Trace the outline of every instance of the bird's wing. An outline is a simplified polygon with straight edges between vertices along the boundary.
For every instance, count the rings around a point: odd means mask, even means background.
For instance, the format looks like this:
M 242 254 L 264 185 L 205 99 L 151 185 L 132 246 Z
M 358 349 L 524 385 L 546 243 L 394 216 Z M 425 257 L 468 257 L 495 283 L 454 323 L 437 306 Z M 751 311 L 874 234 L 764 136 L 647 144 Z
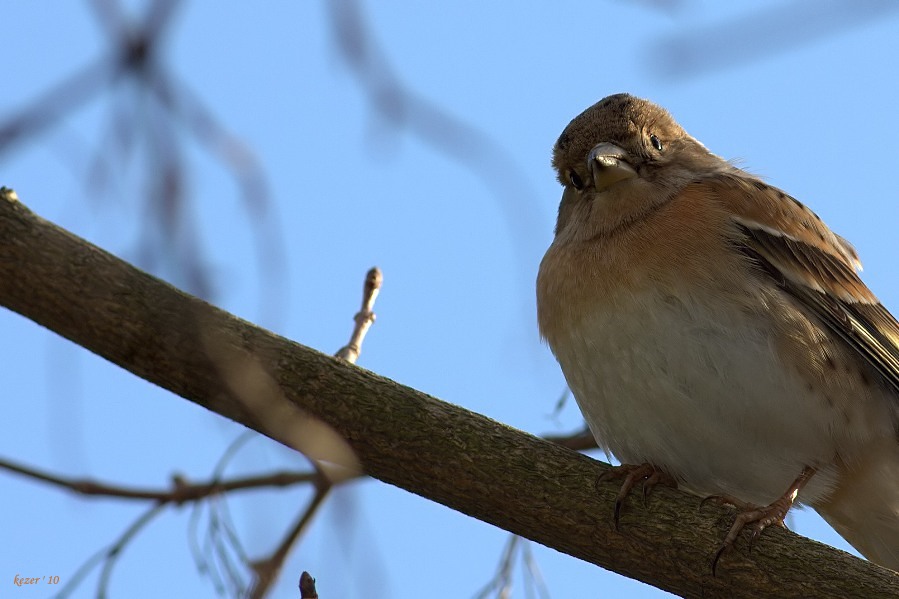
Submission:
M 809 309 L 875 368 L 892 388 L 899 392 L 899 324 L 861 280 L 857 272 L 861 266 L 856 252 L 848 242 L 831 231 L 814 212 L 782 191 L 752 177 L 729 174 L 702 182 L 713 188 L 716 197 L 726 205 L 741 236 L 737 242 L 741 250 L 752 258 L 786 291 Z

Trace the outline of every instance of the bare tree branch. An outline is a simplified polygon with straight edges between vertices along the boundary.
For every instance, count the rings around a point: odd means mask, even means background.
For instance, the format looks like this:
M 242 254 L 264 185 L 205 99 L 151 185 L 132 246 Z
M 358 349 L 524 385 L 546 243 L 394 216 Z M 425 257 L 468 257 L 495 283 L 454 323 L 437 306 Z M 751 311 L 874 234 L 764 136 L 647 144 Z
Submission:
M 89 4 L 110 44 L 106 55 L 52 87 L 0 123 L 0 157 L 13 146 L 33 138 L 102 93 L 121 89 L 124 79 L 135 84 L 113 104 L 108 132 L 101 141 L 86 180 L 95 185 L 93 197 L 112 172 L 122 169 L 138 143 L 146 144 L 149 177 L 144 200 L 140 248 L 141 264 L 146 265 L 167 257 L 191 291 L 207 298 L 212 297 L 215 287 L 190 217 L 189 177 L 191 173 L 180 131 L 184 132 L 232 174 L 248 217 L 246 222 L 255 229 L 261 288 L 270 291 L 260 295 L 261 312 L 276 322 L 283 314 L 285 292 L 279 274 L 285 260 L 284 245 L 265 173 L 251 149 L 219 121 L 186 81 L 178 78 L 161 57 L 165 34 L 171 29 L 182 0 L 150 0 L 142 18 L 130 18 L 119 0 L 90 0 Z M 133 104 L 142 108 L 141 119 L 129 113 Z
M 308 505 L 300 514 L 294 526 L 272 553 L 266 558 L 249 563 L 257 577 L 248 595 L 249 599 L 262 599 L 269 591 L 276 580 L 291 549 L 311 523 L 318 510 L 324 503 L 333 485 L 328 479 L 319 465 L 313 462 L 316 466 L 315 493 Z M 360 355 L 363 341 L 369 329 L 376 319 L 373 309 L 384 278 L 379 268 L 373 267 L 367 272 L 364 284 L 361 308 L 354 317 L 354 326 L 349 343 L 336 352 L 336 357 L 354 364 Z
M 316 486 L 316 491 L 307 507 L 300 515 L 297 521 L 272 554 L 267 558 L 253 562 L 251 566 L 257 577 L 253 587 L 248 595 L 251 599 L 260 599 L 266 595 L 279 574 L 290 550 L 308 527 L 319 508 L 327 498 L 332 485 L 322 477 Z
M 618 484 L 596 484 L 606 466 L 580 454 L 510 428 L 251 325 L 142 272 L 33 214 L 8 189 L 0 192 L 0 303 L 140 376 L 221 415 L 237 421 L 317 460 L 331 481 L 359 471 L 578 558 L 686 597 L 894 597 L 899 591 L 897 574 L 782 529 L 767 530 L 748 554 L 742 543 L 720 561 L 717 578 L 711 575 L 710 557 L 734 518 L 731 509 L 713 506 L 697 511 L 698 498 L 673 489 L 657 488 L 644 504 L 635 498 L 625 505 L 619 533 L 609 523 Z
M 357 0 L 335 0 L 329 4 L 334 44 L 349 70 L 358 81 L 375 115 L 389 125 L 391 133 L 408 132 L 447 157 L 466 168 L 484 184 L 504 211 L 510 238 L 522 263 L 516 272 L 528 272 L 527 258 L 530 238 L 542 230 L 536 219 L 540 204 L 528 183 L 528 178 L 507 149 L 498 141 L 480 129 L 454 115 L 438 103 L 430 100 L 406 84 L 390 62 L 380 41 L 371 29 L 361 3 Z
M 658 74 L 672 78 L 685 78 L 721 69 L 732 69 L 736 66 L 773 56 L 781 56 L 798 47 L 829 37 L 856 27 L 877 23 L 899 10 L 899 4 L 890 0 L 863 0 L 828 2 L 813 0 L 792 0 L 788 2 L 772 3 L 751 13 L 706 27 L 682 31 L 653 45 L 650 49 L 650 67 Z
M 69 478 L 52 474 L 4 459 L 0 459 L 0 469 L 16 473 L 36 481 L 45 483 L 83 495 L 149 501 L 155 501 L 161 504 L 172 503 L 178 505 L 204 499 L 212 496 L 239 490 L 248 490 L 273 487 L 284 487 L 316 481 L 316 474 L 311 472 L 296 472 L 286 471 L 222 481 L 217 480 L 203 483 L 189 483 L 182 477 L 173 477 L 172 488 L 168 490 L 138 489 L 98 482 L 88 479 Z

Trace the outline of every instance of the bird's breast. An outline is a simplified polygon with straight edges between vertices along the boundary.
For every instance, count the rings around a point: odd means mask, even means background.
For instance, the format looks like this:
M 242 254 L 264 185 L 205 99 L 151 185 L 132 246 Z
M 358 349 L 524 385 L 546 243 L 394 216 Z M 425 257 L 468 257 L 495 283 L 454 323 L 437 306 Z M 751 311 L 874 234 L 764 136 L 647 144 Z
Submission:
M 666 469 L 692 489 L 703 494 L 726 493 L 763 505 L 778 497 L 807 463 L 823 467 L 833 461 L 838 449 L 829 430 L 836 415 L 826 409 L 826 399 L 810 391 L 800 375 L 780 362 L 773 348 L 772 329 L 764 319 L 733 306 L 719 304 L 690 293 L 678 295 L 659 290 L 642 290 L 627 297 L 601 303 L 553 343 L 553 349 L 587 422 L 600 444 L 625 463 L 652 463 Z M 810 488 L 804 495 L 809 498 L 816 491 Z M 826 483 L 826 474 L 815 483 Z

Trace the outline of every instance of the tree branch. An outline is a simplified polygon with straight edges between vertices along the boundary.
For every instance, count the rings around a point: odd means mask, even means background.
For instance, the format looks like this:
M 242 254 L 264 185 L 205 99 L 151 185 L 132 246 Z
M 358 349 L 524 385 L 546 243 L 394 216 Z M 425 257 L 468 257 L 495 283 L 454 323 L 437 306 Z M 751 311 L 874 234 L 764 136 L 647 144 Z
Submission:
M 239 490 L 254 490 L 273 487 L 285 487 L 301 484 L 316 483 L 318 475 L 314 472 L 281 471 L 223 481 L 217 480 L 199 483 L 192 483 L 179 476 L 173 476 L 171 489 L 142 489 L 103 483 L 88 479 L 79 479 L 55 475 L 32 467 L 23 465 L 4 458 L 0 458 L 0 469 L 19 474 L 30 479 L 86 496 L 105 497 L 129 500 L 154 501 L 160 504 L 173 504 L 180 505 Z
M 8 190 L 0 191 L 0 303 L 145 379 L 328 464 L 330 480 L 362 470 L 372 476 L 568 554 L 687 597 L 890 597 L 899 592 L 897 574 L 781 529 L 767 529 L 748 555 L 743 544 L 722 558 L 715 578 L 710 573 L 710 556 L 733 520 L 733 511 L 720 506 L 697 510 L 697 497 L 660 487 L 643 504 L 637 497 L 627 502 L 621 520 L 621 532 L 615 532 L 609 522 L 618 485 L 595 483 L 605 466 L 590 458 L 516 430 L 258 328 L 150 276 L 33 214 Z

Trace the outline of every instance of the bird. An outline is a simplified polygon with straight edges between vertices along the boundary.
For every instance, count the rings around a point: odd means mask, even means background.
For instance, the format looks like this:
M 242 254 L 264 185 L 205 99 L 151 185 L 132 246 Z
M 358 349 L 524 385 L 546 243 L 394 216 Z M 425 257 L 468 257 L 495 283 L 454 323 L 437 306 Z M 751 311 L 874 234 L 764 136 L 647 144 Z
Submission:
M 685 131 L 663 107 L 629 94 L 614 94 L 602 99 L 569 122 L 553 147 L 552 165 L 563 188 L 553 239 L 540 264 L 536 285 L 539 332 L 551 349 L 599 447 L 621 461 L 615 473 L 625 477 L 615 512 L 634 484 L 666 482 L 698 495 L 737 506 L 739 513 L 713 558 L 712 569 L 748 526 L 754 539 L 767 525 L 782 524 L 793 504 L 809 505 L 869 561 L 899 571 L 899 323 L 860 279 L 861 264 L 856 250 L 799 200 L 718 156 Z

